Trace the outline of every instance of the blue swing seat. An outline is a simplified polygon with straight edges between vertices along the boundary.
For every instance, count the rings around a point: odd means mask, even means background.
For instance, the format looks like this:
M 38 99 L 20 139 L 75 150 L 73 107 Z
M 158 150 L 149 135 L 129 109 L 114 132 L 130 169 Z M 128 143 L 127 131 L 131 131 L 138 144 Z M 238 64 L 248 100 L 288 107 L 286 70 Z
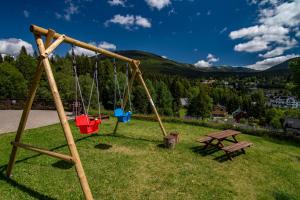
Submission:
M 114 116 L 117 117 L 118 121 L 118 122 L 122 122 L 126 123 L 126 122 L 130 121 L 132 113 L 133 112 L 129 111 L 125 113 L 123 109 L 122 108 L 118 108 L 114 110 Z

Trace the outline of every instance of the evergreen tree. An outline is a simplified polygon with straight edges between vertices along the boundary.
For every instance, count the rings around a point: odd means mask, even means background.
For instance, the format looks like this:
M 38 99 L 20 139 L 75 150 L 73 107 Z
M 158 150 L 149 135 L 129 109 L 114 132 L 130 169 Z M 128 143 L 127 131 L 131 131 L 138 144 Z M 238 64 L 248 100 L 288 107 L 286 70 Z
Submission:
M 35 71 L 36 64 L 36 60 L 31 56 L 27 54 L 26 48 L 23 45 L 17 58 L 16 62 L 16 66 L 23 75 L 26 80 L 31 80 Z
M 137 85 L 134 90 L 134 94 L 133 103 L 135 111 L 136 112 L 146 114 L 148 110 L 148 100 L 145 92 L 143 86 L 139 85 Z
M 180 98 L 183 97 L 184 93 L 184 87 L 182 83 L 181 83 L 179 78 L 175 78 L 177 79 L 174 79 L 170 89 L 173 97 L 174 97 L 173 101 L 172 105 L 173 103 L 173 110 L 176 116 L 179 116 L 180 102 Z
M 190 100 L 187 112 L 188 115 L 191 116 L 199 118 L 206 118 L 211 116 L 212 106 L 212 99 L 208 94 L 206 90 L 202 88 L 200 88 L 199 92 L 194 96 L 190 99 Z
M 5 63 L 0 64 L 0 97 L 1 99 L 12 98 L 25 98 L 26 94 L 26 82 L 22 74 L 17 70 L 15 66 L 9 63 L 3 62 Z
M 3 61 L 9 63 L 14 64 L 14 58 L 13 57 L 9 55 L 5 55 L 3 60 L 5 60 Z
M 2 54 L 0 54 L 0 64 L 3 63 L 4 60 L 3 59 Z
M 294 92 L 300 99 L 300 58 L 296 58 L 293 62 L 289 63 L 289 68 L 291 69 L 292 73 L 293 81 L 296 87 L 295 88 Z
M 173 98 L 170 91 L 169 90 L 167 86 L 163 81 L 159 81 L 156 86 L 157 90 L 156 92 L 157 94 L 157 104 L 158 109 L 161 114 L 169 116 L 173 114 L 172 107 Z

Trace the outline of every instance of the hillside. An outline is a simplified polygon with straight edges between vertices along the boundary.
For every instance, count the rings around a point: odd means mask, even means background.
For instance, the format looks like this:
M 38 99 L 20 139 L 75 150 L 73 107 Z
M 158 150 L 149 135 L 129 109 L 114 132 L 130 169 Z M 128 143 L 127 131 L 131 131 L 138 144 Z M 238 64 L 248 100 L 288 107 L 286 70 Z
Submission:
M 288 73 L 289 71 L 288 67 L 288 63 L 295 58 L 291 59 L 279 64 L 272 67 L 264 71 L 257 71 L 252 69 L 241 67 L 222 66 L 204 67 L 196 67 L 191 64 L 177 62 L 152 53 L 142 51 L 132 50 L 128 50 L 126 51 L 118 51 L 119 54 L 135 59 L 141 60 L 141 68 L 144 73 L 156 73 L 172 75 L 178 75 L 187 77 L 192 78 L 204 77 L 209 76 L 230 76 L 234 75 L 245 76 L 249 76 L 259 74 L 265 75 L 284 72 Z
M 241 67 L 221 66 L 217 66 L 206 68 L 205 67 L 197 68 L 194 65 L 190 64 L 177 62 L 166 58 L 164 58 L 158 55 L 146 52 L 133 50 L 129 50 L 127 51 L 118 51 L 117 53 L 131 58 L 141 60 L 141 68 L 144 73 L 158 73 L 172 75 L 179 75 L 188 77 L 192 78 L 196 78 L 200 76 L 217 76 L 221 74 L 226 76 L 227 75 L 231 75 L 237 73 L 251 73 L 256 71 L 251 69 Z
M 272 67 L 264 71 L 267 72 L 276 72 L 274 71 L 281 72 L 288 72 L 289 70 L 289 66 L 288 68 L 289 62 L 294 61 L 294 60 L 299 58 L 298 56 L 297 58 L 293 58 L 283 62 Z

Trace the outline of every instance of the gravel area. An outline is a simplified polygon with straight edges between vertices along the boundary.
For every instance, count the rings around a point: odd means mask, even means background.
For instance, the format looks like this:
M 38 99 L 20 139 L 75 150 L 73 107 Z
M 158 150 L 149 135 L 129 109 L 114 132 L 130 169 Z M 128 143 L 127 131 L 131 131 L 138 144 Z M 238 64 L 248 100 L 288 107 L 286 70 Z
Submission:
M 36 128 L 53 124 L 59 123 L 59 119 L 58 115 L 56 111 L 42 110 L 31 110 L 26 126 L 26 129 L 35 128 Z M 14 132 L 17 130 L 21 116 L 22 112 L 22 110 L 0 110 L 0 133 Z M 71 113 L 67 113 L 67 115 L 69 114 Z

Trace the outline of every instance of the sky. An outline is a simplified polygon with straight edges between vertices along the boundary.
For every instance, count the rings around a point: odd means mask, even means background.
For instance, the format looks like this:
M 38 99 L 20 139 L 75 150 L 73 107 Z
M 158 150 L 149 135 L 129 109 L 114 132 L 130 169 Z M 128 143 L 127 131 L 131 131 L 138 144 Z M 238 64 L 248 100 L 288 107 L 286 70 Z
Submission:
M 288 59 L 300 55 L 300 0 L 178 0 L 63 0 L 49 1 L 27 0 L 12 0 L 1 2 L 0 13 L 1 20 L 0 43 L 0 53 L 17 56 L 21 46 L 25 46 L 29 53 L 33 53 L 36 47 L 33 35 L 29 31 L 30 23 L 46 28 L 51 28 L 58 32 L 109 50 L 139 50 L 151 52 L 180 62 L 193 64 L 197 67 L 208 67 L 222 65 L 237 66 L 263 70 Z M 55 54 L 64 55 L 70 50 L 70 45 L 63 45 L 55 50 Z M 76 48 L 76 53 L 91 55 L 91 52 Z

